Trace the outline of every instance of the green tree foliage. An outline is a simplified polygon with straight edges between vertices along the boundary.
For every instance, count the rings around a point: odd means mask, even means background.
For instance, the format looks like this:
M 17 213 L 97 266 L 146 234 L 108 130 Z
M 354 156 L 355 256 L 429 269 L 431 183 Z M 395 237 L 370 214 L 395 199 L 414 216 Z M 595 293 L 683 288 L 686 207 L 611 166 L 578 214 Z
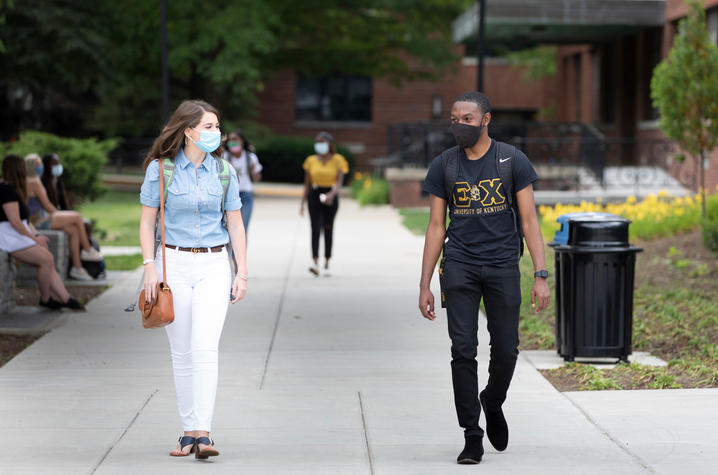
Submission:
M 660 112 L 659 124 L 664 133 L 678 144 L 681 149 L 696 158 L 701 172 L 702 214 L 704 221 L 706 217 L 705 198 L 705 169 L 708 153 L 718 145 L 718 82 L 715 77 L 718 66 L 718 47 L 712 43 L 706 25 L 705 12 L 702 3 L 696 0 L 688 0 L 689 8 L 689 15 L 679 23 L 678 34 L 667 58 L 656 67 L 651 82 L 651 95 L 654 105 Z
M 506 53 L 506 57 L 512 66 L 522 68 L 524 68 L 523 81 L 528 82 L 537 81 L 548 77 L 552 77 L 556 75 L 557 53 L 557 46 L 543 45 L 532 48 Z
M 185 98 L 203 98 L 221 106 L 225 116 L 239 119 L 251 116 L 256 94 L 263 89 L 263 77 L 287 67 L 312 76 L 339 73 L 383 77 L 395 82 L 436 76 L 455 61 L 450 33 L 451 21 L 469 5 L 472 0 L 217 0 L 204 6 L 188 0 L 168 0 L 168 34 L 172 103 Z M 43 102 L 73 106 L 85 129 L 110 135 L 154 135 L 159 127 L 161 95 L 160 1 L 132 0 L 117 2 L 106 0 L 28 0 L 12 2 L 0 0 L 0 18 L 6 20 L 0 32 L 0 43 L 7 51 L 0 51 L 0 91 L 32 97 L 34 105 Z

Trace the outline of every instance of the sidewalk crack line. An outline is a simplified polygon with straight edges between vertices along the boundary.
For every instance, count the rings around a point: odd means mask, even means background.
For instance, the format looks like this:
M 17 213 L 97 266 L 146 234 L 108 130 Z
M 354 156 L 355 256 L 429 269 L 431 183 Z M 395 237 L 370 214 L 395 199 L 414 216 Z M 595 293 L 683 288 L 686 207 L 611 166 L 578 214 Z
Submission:
M 375 474 L 374 468 L 373 455 L 370 444 L 366 419 L 361 391 L 357 392 L 360 407 L 362 422 L 364 436 L 367 452 L 369 462 L 370 472 L 371 475 Z
M 279 304 L 275 320 L 275 322 L 267 354 L 261 379 L 259 386 L 259 390 L 262 390 L 264 385 L 268 370 L 268 366 L 273 349 L 284 305 L 285 298 L 288 285 L 290 271 L 295 255 L 297 234 L 300 222 L 298 219 L 295 228 L 294 239 L 285 274 L 279 301 Z
M 589 413 L 586 411 L 577 403 L 568 396 L 561 392 L 561 395 L 565 397 L 569 402 L 581 412 L 584 417 L 602 433 L 620 449 L 640 465 L 648 472 L 655 475 L 657 472 L 651 468 L 649 464 L 643 460 L 640 456 L 629 449 L 626 445 L 616 438 L 591 417 Z
M 142 412 L 152 398 L 160 389 L 155 389 L 145 400 L 143 404 L 139 409 L 135 415 L 119 436 L 111 445 L 106 451 L 92 470 L 91 474 L 94 474 L 114 448 L 123 438 Z
M 566 399 L 595 427 L 620 449 L 639 464 L 649 473 L 656 474 L 657 472 L 651 468 L 649 464 L 645 461 L 637 454 L 632 451 L 624 444 L 610 433 L 593 419 L 588 412 L 584 410 L 581 406 L 563 392 L 557 391 Z M 526 362 L 538 372 L 540 372 L 532 360 L 525 355 L 519 354 Z

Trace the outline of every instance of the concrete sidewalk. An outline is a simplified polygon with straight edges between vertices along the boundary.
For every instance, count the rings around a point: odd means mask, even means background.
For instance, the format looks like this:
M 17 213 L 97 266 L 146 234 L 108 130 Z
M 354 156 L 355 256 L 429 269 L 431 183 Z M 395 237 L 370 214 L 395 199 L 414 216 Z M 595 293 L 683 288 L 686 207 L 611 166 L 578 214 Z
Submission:
M 435 323 L 422 320 L 417 309 L 418 280 L 423 239 L 405 231 L 396 212 L 387 207 L 359 209 L 353 201 L 342 200 L 337 220 L 332 277 L 315 278 L 307 272 L 310 252 L 307 218 L 299 218 L 297 200 L 260 198 L 256 202 L 249 237 L 249 293 L 245 301 L 230 308 L 220 348 L 220 379 L 213 434 L 222 455 L 206 463 L 167 456 L 181 432 L 174 395 L 168 346 L 164 331 L 142 330 L 138 314 L 121 311 L 132 297 L 139 273 L 131 274 L 89 305 L 88 313 L 66 314 L 66 321 L 0 369 L 0 418 L 5 426 L 0 437 L 0 473 L 254 473 L 361 474 L 530 473 L 712 473 L 718 464 L 718 390 L 629 391 L 560 394 L 521 355 L 505 409 L 512 433 L 508 450 L 498 454 L 486 440 L 484 461 L 477 467 L 455 465 L 455 459 L 462 445 L 462 433 L 456 425 L 451 388 L 449 344 L 443 310 Z M 480 382 L 485 385 L 488 348 L 486 328 L 480 327 Z

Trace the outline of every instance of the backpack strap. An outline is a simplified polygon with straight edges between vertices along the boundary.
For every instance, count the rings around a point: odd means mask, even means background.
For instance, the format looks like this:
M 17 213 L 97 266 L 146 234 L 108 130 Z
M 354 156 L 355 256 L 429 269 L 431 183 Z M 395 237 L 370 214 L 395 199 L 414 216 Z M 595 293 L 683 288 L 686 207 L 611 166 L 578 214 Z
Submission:
M 221 208 L 223 215 L 225 211 L 225 200 L 228 188 L 230 183 L 231 177 L 231 170 L 232 166 L 227 160 L 223 158 L 219 158 L 215 157 L 215 161 L 217 165 L 217 169 L 220 181 L 223 191 L 222 195 Z
M 459 146 L 457 145 L 441 153 L 442 167 L 444 174 L 444 181 L 445 195 L 448 207 L 451 207 L 454 186 L 458 177 L 459 167 Z
M 520 256 L 523 256 L 524 251 L 523 232 L 518 206 L 515 197 L 515 193 L 513 179 L 513 164 L 516 153 L 516 148 L 512 145 L 497 141 L 496 165 L 498 174 L 501 181 L 504 194 L 513 214 L 515 229 L 519 236 L 520 244 Z
M 175 168 L 175 163 L 169 158 L 163 158 L 162 161 L 163 174 L 164 186 L 163 195 L 162 199 L 166 201 L 167 196 L 169 187 L 172 182 L 174 174 Z

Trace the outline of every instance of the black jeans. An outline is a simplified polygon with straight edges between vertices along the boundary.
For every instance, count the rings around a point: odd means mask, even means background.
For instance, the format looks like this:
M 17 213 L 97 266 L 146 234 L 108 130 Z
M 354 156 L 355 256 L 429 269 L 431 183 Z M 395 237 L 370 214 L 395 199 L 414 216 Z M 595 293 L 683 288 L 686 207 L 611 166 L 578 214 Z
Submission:
M 319 195 L 329 193 L 332 189 L 328 187 L 319 187 L 310 189 L 308 197 L 308 207 L 311 224 L 311 235 L 312 255 L 314 259 L 318 259 L 319 255 L 319 241 L 322 230 L 324 231 L 325 256 L 326 260 L 331 258 L 333 235 L 333 224 L 338 208 L 338 194 L 334 199 L 332 204 L 328 206 L 320 202 Z
M 478 426 L 481 408 L 478 398 L 478 380 L 477 376 L 478 318 L 479 306 L 482 296 L 487 316 L 490 345 L 489 376 L 486 391 L 487 405 L 493 409 L 499 409 L 505 400 L 515 367 L 518 354 L 518 326 L 521 298 L 518 264 L 504 267 L 473 265 L 447 260 L 443 270 L 444 291 L 446 302 L 449 335 L 452 342 L 451 351 L 452 357 L 451 368 L 455 403 L 459 425 L 465 430 L 465 435 L 483 435 L 483 430 Z

